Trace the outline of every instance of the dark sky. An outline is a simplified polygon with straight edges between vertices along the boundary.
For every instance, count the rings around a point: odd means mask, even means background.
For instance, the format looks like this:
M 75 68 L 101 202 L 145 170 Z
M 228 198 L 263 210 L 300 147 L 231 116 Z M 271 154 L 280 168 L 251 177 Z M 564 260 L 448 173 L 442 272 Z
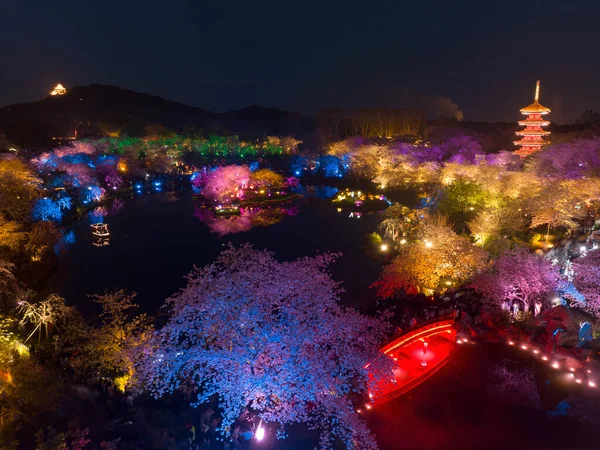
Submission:
M 0 0 L 0 105 L 41 99 L 58 80 L 68 86 L 94 83 L 113 84 L 211 110 L 224 111 L 253 104 L 309 112 L 325 106 L 385 106 L 433 108 L 440 104 L 438 96 L 448 97 L 444 107 L 452 109 L 454 103 L 471 120 L 518 120 L 518 109 L 531 102 L 536 78 L 542 78 L 541 102 L 553 110 L 551 118 L 564 124 L 586 108 L 600 109 L 600 57 L 600 2 L 596 0 L 496 1 L 376 1 L 299 1 L 105 0 Z

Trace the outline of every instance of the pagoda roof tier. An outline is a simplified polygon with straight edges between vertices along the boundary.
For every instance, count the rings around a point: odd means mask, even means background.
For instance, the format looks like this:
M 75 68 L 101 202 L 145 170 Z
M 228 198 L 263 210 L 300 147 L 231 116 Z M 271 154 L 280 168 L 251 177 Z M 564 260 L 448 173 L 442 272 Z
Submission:
M 539 151 L 540 151 L 540 148 L 528 148 L 524 147 L 514 151 L 514 153 L 522 158 L 524 158 L 530 155 Z
M 551 110 L 535 101 L 535 102 L 530 105 L 526 107 L 521 109 L 520 112 L 523 114 L 547 114 L 551 112 Z
M 550 131 L 548 131 L 540 129 L 523 129 L 525 130 L 516 131 L 515 133 L 516 135 L 525 136 L 545 136 L 551 134 Z
M 548 143 L 542 139 L 522 139 L 517 141 L 513 141 L 514 146 L 542 146 Z
M 522 126 L 546 126 L 550 124 L 550 121 L 543 120 L 530 118 L 528 118 L 522 121 L 518 121 L 518 124 Z

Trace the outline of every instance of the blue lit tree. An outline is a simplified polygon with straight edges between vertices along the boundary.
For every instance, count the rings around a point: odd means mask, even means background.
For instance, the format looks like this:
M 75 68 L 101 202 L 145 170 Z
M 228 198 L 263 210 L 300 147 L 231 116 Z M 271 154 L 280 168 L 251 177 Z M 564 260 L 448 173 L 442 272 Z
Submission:
M 33 208 L 32 215 L 33 220 L 38 221 L 48 221 L 61 222 L 64 209 L 70 209 L 71 205 L 70 197 L 65 197 L 61 199 L 55 200 L 46 197 L 36 200 Z
M 169 300 L 170 318 L 142 354 L 137 367 L 138 383 L 157 397 L 171 393 L 177 388 L 192 385 L 198 388 L 197 404 L 204 403 L 217 393 L 224 417 L 222 427 L 227 430 L 248 406 L 265 422 L 280 424 L 280 436 L 285 436 L 284 425 L 305 421 L 311 428 L 321 430 L 322 448 L 332 448 L 334 439 L 342 439 L 348 448 L 375 449 L 376 443 L 355 409 L 353 401 L 366 390 L 369 376 L 365 367 L 367 362 L 380 361 L 378 348 L 386 327 L 380 320 L 363 316 L 357 312 L 339 305 L 340 284 L 331 279 L 327 268 L 336 255 L 327 254 L 285 263 L 277 261 L 271 253 L 247 246 L 226 249 L 214 264 L 192 271 L 188 278 L 188 286 Z M 387 377 L 392 375 L 386 365 L 380 373 Z
M 319 171 L 326 177 L 330 178 L 337 177 L 341 178 L 345 174 L 347 167 L 344 163 L 343 159 L 335 156 L 325 155 L 318 158 L 317 163 Z

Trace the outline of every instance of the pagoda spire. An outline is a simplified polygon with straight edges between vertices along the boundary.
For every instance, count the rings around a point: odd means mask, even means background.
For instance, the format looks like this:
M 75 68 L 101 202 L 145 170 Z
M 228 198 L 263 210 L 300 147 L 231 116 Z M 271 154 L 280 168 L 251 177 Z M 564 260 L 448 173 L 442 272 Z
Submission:
M 551 133 L 542 128 L 550 124 L 550 122 L 542 118 L 542 116 L 551 113 L 550 109 L 543 106 L 539 103 L 540 80 L 537 80 L 536 85 L 534 99 L 534 103 L 520 110 L 521 113 L 528 117 L 524 120 L 517 123 L 526 129 L 515 132 L 517 136 L 522 138 L 514 142 L 514 146 L 520 147 L 514 152 L 522 158 L 526 157 L 541 150 L 543 146 L 548 142 L 543 139 Z

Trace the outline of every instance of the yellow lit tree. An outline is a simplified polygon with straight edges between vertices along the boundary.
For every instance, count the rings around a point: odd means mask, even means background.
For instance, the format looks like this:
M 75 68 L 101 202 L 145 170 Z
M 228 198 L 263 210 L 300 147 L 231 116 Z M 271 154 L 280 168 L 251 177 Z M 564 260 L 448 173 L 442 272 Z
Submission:
M 26 164 L 15 156 L 0 158 L 0 212 L 6 220 L 12 221 L 25 222 L 28 220 L 34 200 L 40 195 L 41 181 L 34 171 Z
M 98 327 L 90 327 L 80 323 L 68 331 L 66 338 L 66 348 L 74 354 L 71 360 L 74 367 L 83 373 L 98 374 L 105 376 L 114 376 L 117 385 L 122 391 L 134 370 L 134 355 L 137 349 L 145 344 L 151 335 L 153 328 L 146 314 L 135 314 L 138 306 L 134 301 L 135 293 L 129 293 L 123 290 L 108 291 L 104 294 L 92 296 L 93 300 L 103 308 L 100 315 L 101 323 Z
M 406 245 L 403 252 L 384 268 L 381 278 L 373 284 L 381 297 L 388 297 L 400 290 L 404 290 L 410 293 L 421 293 L 427 295 L 433 295 L 462 284 L 470 279 L 486 266 L 488 258 L 487 252 L 475 246 L 468 240 L 454 233 L 446 218 L 438 216 L 432 216 L 417 232 L 417 240 Z
M 476 245 L 481 247 L 492 253 L 497 254 L 502 251 L 507 249 L 511 246 L 510 239 L 515 233 L 524 229 L 525 227 L 524 213 L 514 206 L 510 204 L 499 208 L 492 208 L 479 211 L 474 218 L 467 223 L 468 226 Z
M 259 187 L 264 187 L 268 186 L 275 187 L 281 187 L 284 183 L 284 179 L 282 175 L 277 173 L 270 169 L 265 168 L 254 171 L 250 175 L 250 181 L 255 185 Z

